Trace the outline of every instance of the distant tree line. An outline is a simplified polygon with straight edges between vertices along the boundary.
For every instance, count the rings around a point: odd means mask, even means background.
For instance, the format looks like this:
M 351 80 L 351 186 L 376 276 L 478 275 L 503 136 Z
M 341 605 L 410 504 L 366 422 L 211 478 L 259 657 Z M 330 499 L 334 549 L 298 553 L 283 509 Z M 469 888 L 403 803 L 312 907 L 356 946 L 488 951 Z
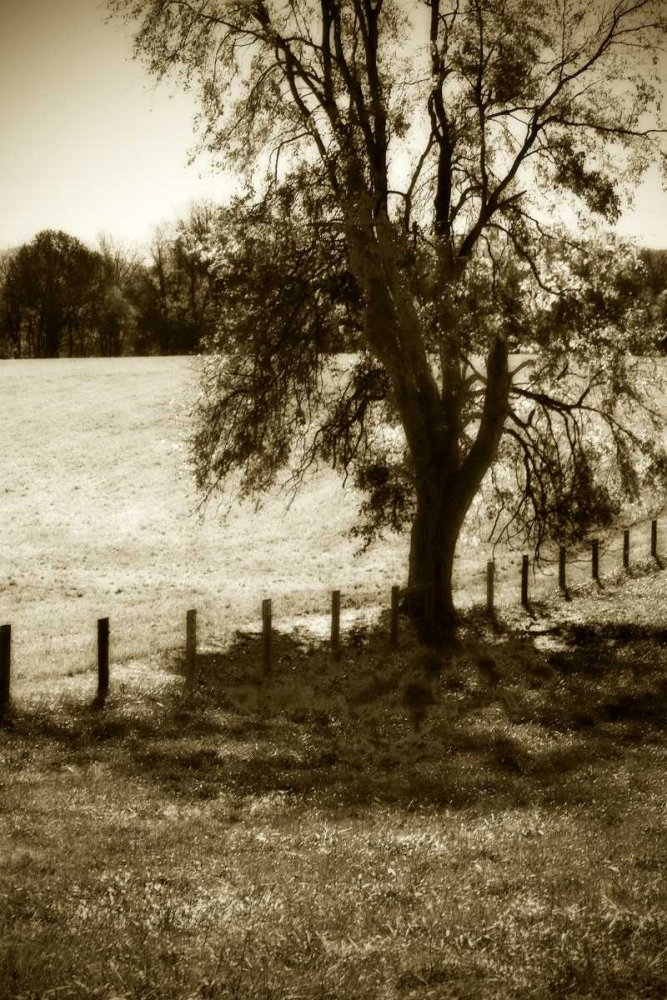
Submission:
M 221 298 L 204 250 L 211 223 L 217 211 L 211 204 L 195 205 L 187 217 L 173 225 L 157 228 L 144 254 L 113 241 L 109 236 L 101 236 L 94 250 L 66 232 L 50 230 L 39 232 L 31 241 L 0 255 L 0 358 L 41 358 L 196 353 L 214 329 Z
M 319 283 L 305 279 L 314 264 L 300 245 L 295 220 L 280 232 L 290 235 L 276 246 L 275 233 L 267 237 L 267 222 L 258 208 L 237 205 L 222 209 L 208 203 L 193 205 L 187 218 L 157 228 L 143 254 L 102 234 L 94 250 L 63 231 L 45 230 L 18 248 L 0 253 L 0 358 L 44 358 L 99 356 L 193 354 L 220 348 L 229 325 L 247 324 L 249 339 L 259 333 L 249 305 L 255 295 L 271 310 L 288 312 L 295 323 L 320 330 L 317 341 L 326 333 L 324 350 L 357 350 L 358 291 L 346 265 L 334 247 L 314 243 L 308 252 L 316 258 Z M 641 335 L 630 340 L 634 354 L 667 353 L 667 250 L 643 248 L 638 252 L 642 267 L 629 267 L 618 293 L 642 303 L 653 321 Z M 233 249 L 232 268 L 220 266 L 220 258 L 228 258 Z
M 656 346 L 662 353 L 667 354 L 667 249 L 659 249 L 645 248 L 640 251 L 640 257 L 644 266 L 644 273 L 642 287 L 637 289 L 637 293 L 645 297 L 649 304 L 650 313 L 658 332 L 658 341 Z
M 628 348 L 632 354 L 640 356 L 660 353 L 667 354 L 667 249 L 644 248 L 630 254 L 625 264 L 619 267 L 615 293 L 618 304 L 625 302 L 627 307 L 634 303 L 636 310 L 646 319 L 644 324 L 638 323 L 627 339 Z M 590 275 L 583 275 L 593 288 L 594 283 Z

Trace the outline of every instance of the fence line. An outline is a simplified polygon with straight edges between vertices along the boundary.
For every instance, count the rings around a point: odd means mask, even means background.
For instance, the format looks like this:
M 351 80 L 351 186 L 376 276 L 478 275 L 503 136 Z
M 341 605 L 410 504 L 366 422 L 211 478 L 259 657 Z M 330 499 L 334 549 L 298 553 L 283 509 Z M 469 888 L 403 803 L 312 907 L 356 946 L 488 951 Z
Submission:
M 97 691 L 92 704 L 97 709 L 104 708 L 109 690 L 109 654 L 110 622 L 108 616 L 97 620 Z M 6 717 L 10 706 L 10 688 L 12 632 L 10 623 L 0 626 L 0 725 Z M 185 670 L 185 690 L 192 691 L 196 681 L 197 641 L 197 610 L 191 608 L 186 615 Z M 262 631 L 261 638 L 263 673 L 268 676 L 272 668 L 273 635 L 272 599 L 264 599 L 261 604 Z M 340 617 L 341 611 L 341 590 L 331 592 L 331 617 L 330 650 L 332 658 L 337 662 L 342 654 Z M 399 649 L 399 629 L 400 587 L 395 585 L 391 589 L 388 643 L 391 649 Z M 486 570 L 486 611 L 489 616 L 495 615 L 495 560 L 488 560 Z M 530 609 L 529 580 L 529 555 L 523 554 L 521 564 L 521 606 Z M 558 587 L 567 595 L 567 549 L 560 545 L 558 557 Z M 591 579 L 600 585 L 600 541 L 595 537 L 591 542 Z M 650 556 L 661 566 L 658 550 L 657 519 L 651 521 Z M 626 572 L 630 567 L 630 529 L 625 529 L 623 533 L 622 565 Z
M 390 631 L 390 645 L 392 649 L 397 649 L 399 644 L 399 634 L 398 636 L 399 622 L 400 586 L 394 585 L 391 591 Z
M 331 595 L 331 636 L 330 641 L 332 658 L 336 661 L 340 660 L 341 655 L 340 642 L 340 622 L 341 600 L 341 594 L 340 590 L 334 590 Z
M 529 556 L 525 553 L 522 557 L 521 576 L 521 606 L 528 609 L 529 603 L 528 591 L 529 589 Z
M 186 684 L 190 688 L 194 685 L 196 668 L 197 630 L 197 613 L 196 609 L 192 609 L 187 612 L 186 619 Z

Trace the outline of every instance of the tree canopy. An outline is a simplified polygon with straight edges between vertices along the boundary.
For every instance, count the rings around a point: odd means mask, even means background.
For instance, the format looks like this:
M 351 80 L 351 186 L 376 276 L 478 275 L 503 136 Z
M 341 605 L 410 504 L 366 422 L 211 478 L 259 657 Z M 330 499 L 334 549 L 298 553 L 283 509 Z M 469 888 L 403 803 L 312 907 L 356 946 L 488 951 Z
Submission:
M 135 24 L 135 49 L 157 75 L 174 72 L 200 95 L 202 142 L 219 160 L 244 172 L 254 196 L 228 210 L 209 250 L 229 297 L 215 347 L 221 352 L 206 365 L 194 439 L 198 485 L 207 492 L 241 467 L 248 492 L 262 492 L 288 465 L 298 477 L 314 460 L 325 459 L 349 473 L 364 491 L 368 532 L 410 524 L 409 607 L 421 639 L 437 644 L 449 636 L 455 613 L 450 585 L 454 553 L 462 523 L 484 483 L 494 482 L 498 531 L 526 530 L 538 545 L 553 530 L 573 532 L 609 519 L 645 480 L 663 481 L 664 465 L 628 347 L 645 317 L 623 283 L 622 270 L 636 265 L 613 239 L 591 240 L 590 222 L 612 223 L 647 165 L 661 154 L 661 81 L 656 57 L 667 29 L 663 0 L 537 0 L 413 0 L 107 0 L 111 10 Z M 357 357 L 345 366 L 332 362 L 331 347 L 346 326 L 357 337 Z M 531 365 L 512 359 L 530 352 Z
M 4 318 L 7 333 L 17 356 L 57 357 L 67 343 L 70 354 L 75 353 L 74 345 L 79 346 L 96 280 L 97 256 L 77 239 L 61 231 L 46 230 L 39 233 L 31 242 L 20 247 L 16 253 L 8 255 L 4 263 L 5 279 L 3 284 Z
M 0 259 L 0 356 L 41 357 L 136 354 L 192 354 L 212 331 L 217 313 L 216 282 L 199 244 L 216 211 L 210 204 L 194 204 L 187 215 L 171 225 L 157 226 L 145 254 L 101 234 L 96 248 L 90 248 L 68 233 L 45 230 L 20 247 L 6 252 Z
M 194 204 L 188 215 L 171 225 L 157 226 L 148 247 L 148 258 L 138 286 L 138 342 L 141 348 L 163 354 L 189 354 L 198 351 L 201 342 L 212 332 L 218 310 L 217 294 L 214 279 L 207 262 L 201 252 L 201 244 L 216 210 L 210 203 Z

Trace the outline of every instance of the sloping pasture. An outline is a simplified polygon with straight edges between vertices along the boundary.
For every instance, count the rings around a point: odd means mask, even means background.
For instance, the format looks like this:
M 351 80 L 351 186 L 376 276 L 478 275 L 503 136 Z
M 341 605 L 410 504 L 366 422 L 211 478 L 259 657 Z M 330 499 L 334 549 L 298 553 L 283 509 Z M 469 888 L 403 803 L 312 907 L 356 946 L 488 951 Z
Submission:
M 0 366 L 0 392 L 3 402 L 2 483 L 0 487 L 0 621 L 12 623 L 17 690 L 90 669 L 97 616 L 111 617 L 113 663 L 134 673 L 162 660 L 164 651 L 182 644 L 186 608 L 198 607 L 201 633 L 221 642 L 236 628 L 256 624 L 260 600 L 271 595 L 279 616 L 325 612 L 328 588 L 340 587 L 351 605 L 374 604 L 403 574 L 405 542 L 396 542 L 355 560 L 356 543 L 346 537 L 354 515 L 354 499 L 332 474 L 321 473 L 288 510 L 283 497 L 271 496 L 257 515 L 249 505 L 209 511 L 200 518 L 187 460 L 187 406 L 194 370 L 186 358 L 124 358 L 47 361 L 5 362 Z
M 225 644 L 238 628 L 258 628 L 260 600 L 272 597 L 276 627 L 289 630 L 298 620 L 313 632 L 326 633 L 330 589 L 343 592 L 343 628 L 387 605 L 391 584 L 405 582 L 408 539 L 392 537 L 357 557 L 358 542 L 350 538 L 358 497 L 330 471 L 320 469 L 290 507 L 278 492 L 268 497 L 259 513 L 249 505 L 210 506 L 200 517 L 187 457 L 188 407 L 197 378 L 192 359 L 163 357 L 0 362 L 0 396 L 3 402 L 2 473 L 0 491 L 0 622 L 13 625 L 14 693 L 47 694 L 51 679 L 73 690 L 87 685 L 95 654 L 95 620 L 110 617 L 113 673 L 117 679 L 158 680 L 170 658 L 164 654 L 183 647 L 186 609 L 197 607 L 201 642 L 213 649 Z M 468 531 L 456 569 L 460 606 L 484 602 L 484 570 L 491 553 L 479 531 Z M 497 599 L 500 605 L 518 603 L 520 553 L 497 552 Z M 555 565 L 535 573 L 530 590 L 537 596 L 554 590 Z M 620 564 L 620 535 L 602 549 L 602 572 L 608 572 Z M 588 579 L 590 562 L 584 552 L 570 568 L 572 584 Z M 648 525 L 633 534 L 634 557 L 647 557 Z

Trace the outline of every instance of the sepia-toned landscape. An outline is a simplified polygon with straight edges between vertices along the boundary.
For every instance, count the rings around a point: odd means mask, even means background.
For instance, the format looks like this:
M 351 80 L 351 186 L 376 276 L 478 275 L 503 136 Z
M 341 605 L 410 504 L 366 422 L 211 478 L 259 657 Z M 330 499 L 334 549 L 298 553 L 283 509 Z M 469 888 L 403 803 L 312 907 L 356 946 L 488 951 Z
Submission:
M 628 578 L 610 551 L 602 588 L 586 583 L 587 553 L 580 554 L 581 584 L 565 602 L 551 577 L 531 615 L 519 608 L 517 586 L 501 600 L 495 625 L 478 609 L 464 622 L 463 647 L 444 667 L 428 663 L 402 618 L 400 649 L 389 650 L 383 605 L 403 566 L 403 544 L 389 541 L 355 560 L 348 496 L 328 473 L 320 473 L 288 511 L 277 494 L 258 512 L 234 507 L 225 520 L 195 517 L 183 417 L 193 388 L 193 362 L 182 357 L 9 363 L 0 368 L 4 399 L 11 399 L 10 460 L 2 489 L 5 565 L 0 618 L 13 624 L 12 728 L 0 731 L 3 825 L 0 876 L 0 991 L 9 996 L 130 997 L 564 996 L 659 997 L 666 978 L 664 864 L 667 851 L 664 721 L 667 708 L 665 578 L 647 559 L 647 536 L 633 533 L 633 567 Z M 95 619 L 105 613 L 111 620 L 111 684 L 105 713 L 90 711 L 95 682 Z M 277 630 L 272 673 L 262 673 L 259 633 L 259 599 L 272 595 Z M 197 689 L 184 690 L 185 610 L 200 612 Z M 344 591 L 342 660 L 334 663 L 328 648 L 328 591 L 334 583 Z M 479 587 L 468 603 L 482 605 L 485 551 L 473 546 L 463 573 Z
M 0 1000 L 667 1000 L 667 5 L 661 0 L 24 0 L 0 5 L 0 403 Z

